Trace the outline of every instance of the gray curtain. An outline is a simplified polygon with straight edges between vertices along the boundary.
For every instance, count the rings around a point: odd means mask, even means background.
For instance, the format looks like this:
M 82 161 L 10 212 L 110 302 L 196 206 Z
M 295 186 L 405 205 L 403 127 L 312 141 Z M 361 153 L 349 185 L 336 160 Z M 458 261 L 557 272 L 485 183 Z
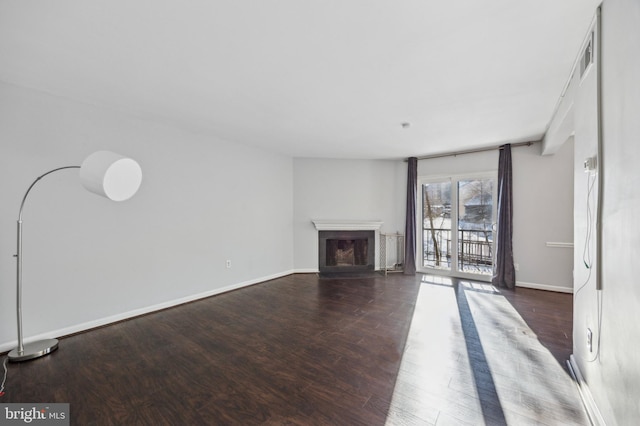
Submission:
M 404 275 L 415 275 L 416 271 L 416 214 L 417 192 L 417 158 L 411 156 L 408 160 L 407 189 L 406 214 L 405 237 L 405 250 Z
M 512 289 L 515 287 L 516 278 L 513 257 L 512 240 L 513 226 L 512 183 L 512 174 L 511 145 L 507 144 L 500 147 L 498 174 L 498 189 L 497 223 L 496 248 L 493 270 L 492 283 L 494 286 Z

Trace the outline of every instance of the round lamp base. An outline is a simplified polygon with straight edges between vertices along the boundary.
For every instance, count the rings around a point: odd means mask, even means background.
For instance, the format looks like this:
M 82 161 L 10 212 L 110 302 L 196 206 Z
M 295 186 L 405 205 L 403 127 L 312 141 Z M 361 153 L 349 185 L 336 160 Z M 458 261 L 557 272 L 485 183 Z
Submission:
M 10 362 L 18 362 L 25 361 L 41 357 L 55 351 L 58 347 L 58 339 L 47 339 L 30 343 L 23 346 L 23 351 L 21 351 L 17 348 L 8 353 L 8 358 Z

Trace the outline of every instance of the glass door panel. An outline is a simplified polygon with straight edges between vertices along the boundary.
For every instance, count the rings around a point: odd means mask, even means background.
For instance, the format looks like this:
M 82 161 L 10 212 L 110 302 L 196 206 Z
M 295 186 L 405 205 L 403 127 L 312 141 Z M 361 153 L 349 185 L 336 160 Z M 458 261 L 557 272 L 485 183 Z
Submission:
M 452 226 L 451 225 L 451 180 L 426 183 L 421 184 L 422 194 L 422 267 L 427 268 L 449 270 L 451 269 Z
M 478 179 L 470 179 L 458 180 L 457 185 L 458 210 L 457 233 L 457 269 L 461 272 L 487 275 L 491 275 L 492 271 L 493 237 L 494 210 L 493 201 L 493 178 L 480 178 Z
M 495 208 L 494 204 L 496 184 L 495 172 L 486 174 L 452 176 L 443 178 L 425 178 L 420 180 L 421 200 L 420 210 L 418 214 L 418 225 L 422 230 L 420 253 L 422 259 L 417 265 L 419 271 L 486 280 L 491 277 L 493 256 Z

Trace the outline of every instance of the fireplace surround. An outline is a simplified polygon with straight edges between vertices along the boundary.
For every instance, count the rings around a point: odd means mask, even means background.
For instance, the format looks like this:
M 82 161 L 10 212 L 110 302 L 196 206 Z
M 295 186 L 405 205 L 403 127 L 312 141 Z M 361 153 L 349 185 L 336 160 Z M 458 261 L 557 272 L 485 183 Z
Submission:
M 318 232 L 318 270 L 321 274 L 326 273 L 353 273 L 379 270 L 379 248 L 380 228 L 383 222 L 377 221 L 330 221 L 312 220 Z
M 319 245 L 319 269 L 320 273 L 336 272 L 352 272 L 373 271 L 375 267 L 375 232 L 363 230 L 344 230 L 340 231 L 319 231 L 318 237 Z

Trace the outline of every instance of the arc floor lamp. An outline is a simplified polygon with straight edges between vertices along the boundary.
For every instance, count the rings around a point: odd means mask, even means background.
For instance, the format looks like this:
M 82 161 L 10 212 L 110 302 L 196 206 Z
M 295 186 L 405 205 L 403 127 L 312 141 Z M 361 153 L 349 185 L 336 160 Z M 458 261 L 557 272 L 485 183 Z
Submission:
M 47 339 L 24 344 L 22 326 L 22 214 L 26 199 L 33 187 L 44 177 L 55 172 L 68 169 L 79 169 L 79 177 L 82 184 L 87 190 L 115 201 L 123 201 L 128 199 L 136 193 L 141 183 L 142 177 L 141 169 L 138 163 L 131 159 L 109 151 L 98 151 L 86 158 L 80 166 L 69 166 L 57 168 L 49 171 L 38 177 L 29 187 L 23 197 L 19 212 L 17 224 L 17 252 L 14 256 L 17 261 L 17 315 L 18 347 L 11 351 L 8 355 L 9 360 L 15 362 L 28 360 L 47 355 L 58 348 L 58 339 Z

